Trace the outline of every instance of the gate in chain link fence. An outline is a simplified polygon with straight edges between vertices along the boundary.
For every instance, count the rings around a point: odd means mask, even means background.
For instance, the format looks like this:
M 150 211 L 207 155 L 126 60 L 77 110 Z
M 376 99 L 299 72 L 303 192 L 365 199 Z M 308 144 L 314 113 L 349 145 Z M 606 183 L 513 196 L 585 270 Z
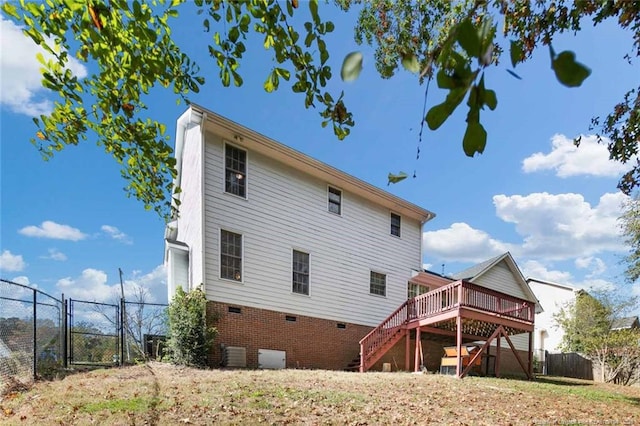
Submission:
M 0 393 L 13 382 L 29 383 L 39 377 L 47 378 L 54 376 L 64 368 L 76 366 L 99 366 L 122 365 L 142 360 L 161 358 L 167 329 L 165 304 L 146 303 L 141 296 L 137 302 L 121 300 L 119 304 L 92 302 L 73 299 L 65 299 L 63 295 L 58 299 L 37 289 L 0 278 Z
M 119 335 L 120 323 L 120 309 L 119 305 L 70 299 L 67 301 L 68 311 L 68 335 L 69 339 L 68 362 L 73 365 L 109 365 L 118 364 L 120 341 Z

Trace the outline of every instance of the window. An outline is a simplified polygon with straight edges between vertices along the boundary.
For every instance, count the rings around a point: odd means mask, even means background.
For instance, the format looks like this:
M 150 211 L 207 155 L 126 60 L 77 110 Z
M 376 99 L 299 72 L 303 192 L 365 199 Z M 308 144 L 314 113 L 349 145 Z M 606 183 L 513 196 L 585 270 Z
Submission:
M 246 151 L 240 149 L 227 144 L 225 147 L 225 192 L 233 194 L 241 197 L 246 198 Z
M 293 263 L 292 292 L 301 294 L 309 295 L 309 254 L 299 251 L 293 250 Z
M 393 213 L 390 214 L 391 222 L 390 220 L 391 230 L 391 235 L 395 236 L 400 237 L 401 233 L 401 216 Z
M 336 214 L 341 215 L 341 209 L 342 191 L 338 189 L 332 187 L 328 187 L 328 211 Z
M 221 238 L 220 251 L 221 255 L 220 264 L 221 264 L 220 273 L 221 278 L 242 282 L 242 235 L 227 231 L 221 229 Z
M 387 275 L 371 271 L 370 274 L 370 294 L 385 296 L 386 294 L 386 276 Z
M 418 296 L 425 293 L 429 292 L 429 287 L 427 286 L 422 285 L 409 282 L 408 285 L 408 299 L 410 299 Z

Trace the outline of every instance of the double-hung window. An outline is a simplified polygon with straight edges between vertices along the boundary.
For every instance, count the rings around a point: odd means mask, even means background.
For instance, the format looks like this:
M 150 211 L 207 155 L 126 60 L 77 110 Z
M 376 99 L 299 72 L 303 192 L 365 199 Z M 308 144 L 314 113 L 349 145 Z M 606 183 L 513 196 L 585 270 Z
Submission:
M 247 154 L 245 151 L 225 143 L 225 192 L 233 194 L 241 197 L 246 198 L 246 172 L 247 164 L 246 160 Z
M 382 296 L 386 296 L 386 275 L 378 272 L 370 271 L 370 294 L 378 295 Z
M 328 186 L 328 211 L 336 214 L 341 215 L 342 195 L 342 191 L 338 189 Z
M 242 280 L 242 262 L 243 254 L 242 235 L 225 230 L 221 230 L 220 236 L 221 240 L 220 245 L 220 272 L 221 278 L 241 282 Z
M 401 236 L 401 216 L 397 214 L 391 212 L 390 217 L 390 231 L 391 235 L 399 237 Z
M 410 299 L 418 296 L 425 293 L 429 292 L 429 287 L 427 286 L 422 285 L 409 282 L 408 285 L 408 299 Z
M 309 295 L 309 262 L 310 258 L 308 253 L 300 252 L 302 251 L 293 250 L 293 255 L 292 268 L 293 272 L 292 277 L 292 292 L 300 294 Z

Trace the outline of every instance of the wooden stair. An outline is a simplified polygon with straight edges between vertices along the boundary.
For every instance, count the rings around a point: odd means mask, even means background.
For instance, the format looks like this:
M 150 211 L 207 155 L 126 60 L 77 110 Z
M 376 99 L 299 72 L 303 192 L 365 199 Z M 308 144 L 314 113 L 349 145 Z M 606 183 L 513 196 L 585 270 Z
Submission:
M 352 359 L 352 360 L 347 366 L 344 371 L 357 372 L 359 371 L 361 362 L 361 357 L 359 353 L 357 356 Z
M 404 336 L 408 320 L 408 303 L 405 301 L 400 307 L 369 333 L 360 341 L 360 360 L 359 371 L 365 372 L 369 369 L 392 347 Z

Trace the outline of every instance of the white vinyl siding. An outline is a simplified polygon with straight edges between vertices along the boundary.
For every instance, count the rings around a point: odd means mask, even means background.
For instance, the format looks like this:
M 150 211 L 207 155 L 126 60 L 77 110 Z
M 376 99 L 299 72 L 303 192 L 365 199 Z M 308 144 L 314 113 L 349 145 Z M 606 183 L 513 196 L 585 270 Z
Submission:
M 187 281 L 183 283 L 185 290 L 195 287 L 203 283 L 202 249 L 203 245 L 202 214 L 202 193 L 203 193 L 201 172 L 203 152 L 201 128 L 198 124 L 185 130 L 182 163 L 182 180 L 180 184 L 182 191 L 179 195 L 180 199 L 180 215 L 177 221 L 177 227 L 178 231 L 176 240 L 186 244 L 191 252 L 191 271 Z
M 251 178 L 251 196 L 249 200 L 226 196 L 218 189 L 224 184 L 223 139 L 207 132 L 205 154 L 205 213 L 206 291 L 209 300 L 359 324 L 375 326 L 407 299 L 407 279 L 422 265 L 420 249 L 421 225 L 419 221 L 404 218 L 402 239 L 388 237 L 389 209 L 350 193 L 342 194 L 341 216 L 327 213 L 327 183 L 250 150 L 247 173 Z M 243 286 L 233 286 L 219 280 L 219 229 L 229 229 L 243 234 Z M 303 247 L 305 252 L 312 253 L 313 269 L 313 286 L 308 299 L 292 292 L 291 247 Z M 368 297 L 371 267 L 386 273 L 386 297 Z
M 527 297 L 523 288 L 505 262 L 501 261 L 477 279 L 473 280 L 474 283 L 490 289 L 526 300 Z M 517 349 L 526 351 L 528 348 L 528 333 L 524 333 L 518 335 L 510 336 L 512 342 Z M 508 344 L 503 339 L 502 346 L 508 348 Z M 495 342 L 491 344 L 496 345 Z

